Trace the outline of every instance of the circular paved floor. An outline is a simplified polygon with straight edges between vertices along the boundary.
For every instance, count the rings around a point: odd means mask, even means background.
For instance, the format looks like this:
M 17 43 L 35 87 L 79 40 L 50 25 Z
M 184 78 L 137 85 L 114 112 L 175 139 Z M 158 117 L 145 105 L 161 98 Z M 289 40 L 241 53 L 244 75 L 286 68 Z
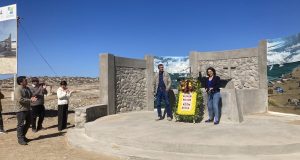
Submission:
M 233 157 L 240 156 L 250 156 L 257 155 L 266 156 L 292 154 L 298 154 L 300 151 L 300 126 L 292 123 L 294 121 L 300 119 L 297 117 L 282 117 L 266 115 L 258 115 L 246 116 L 244 122 L 240 124 L 236 124 L 228 122 L 222 122 L 218 125 L 202 123 L 195 124 L 170 121 L 165 120 L 159 121 L 154 120 L 156 116 L 154 112 L 133 112 L 103 117 L 93 122 L 86 124 L 84 131 L 81 131 L 90 141 L 86 144 L 87 148 L 82 144 L 73 141 L 69 143 L 94 151 L 98 149 L 109 154 L 118 155 L 122 157 L 141 157 L 151 159 L 162 159 L 171 157 L 179 159 L 181 156 L 190 159 L 196 159 L 200 156 L 212 156 L 215 158 L 221 155 Z M 70 134 L 69 142 L 76 138 L 74 129 Z

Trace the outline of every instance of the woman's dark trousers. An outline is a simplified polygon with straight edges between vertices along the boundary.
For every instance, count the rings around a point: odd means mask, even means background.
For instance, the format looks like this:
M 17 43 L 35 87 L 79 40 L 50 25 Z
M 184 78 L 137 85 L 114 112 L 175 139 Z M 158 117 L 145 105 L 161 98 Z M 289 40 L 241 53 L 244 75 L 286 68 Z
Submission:
M 16 113 L 17 119 L 17 135 L 18 141 L 25 141 L 25 136 L 30 126 L 31 120 L 31 116 L 30 111 L 20 111 L 22 112 L 18 112 Z
M 68 109 L 68 104 L 64 105 L 58 105 L 58 130 L 60 131 L 66 128 L 67 126 Z

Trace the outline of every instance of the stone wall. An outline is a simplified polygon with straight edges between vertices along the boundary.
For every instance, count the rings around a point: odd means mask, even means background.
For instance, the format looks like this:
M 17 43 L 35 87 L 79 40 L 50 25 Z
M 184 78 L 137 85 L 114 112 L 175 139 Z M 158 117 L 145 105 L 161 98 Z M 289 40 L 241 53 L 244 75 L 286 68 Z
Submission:
M 131 111 L 138 110 L 136 111 L 142 110 L 146 108 L 146 77 L 145 79 L 146 74 L 145 69 L 128 67 L 116 67 L 116 100 L 117 112 L 122 112 Z
M 234 50 L 223 51 L 211 52 L 198 52 L 194 51 L 190 53 L 190 62 L 192 74 L 195 78 L 200 71 L 202 75 L 206 76 L 206 69 L 209 67 L 213 67 L 217 70 L 217 75 L 221 77 L 221 79 L 230 80 L 232 85 L 227 86 L 224 88 L 233 89 L 267 89 L 267 64 L 266 45 L 266 41 L 261 41 L 257 48 L 250 48 Z
M 258 59 L 257 55 L 252 57 L 236 58 L 232 59 L 212 60 L 202 60 L 198 61 L 198 68 L 200 68 L 200 72 L 204 75 L 206 74 L 206 68 L 211 67 L 215 68 L 219 77 L 220 76 L 221 79 L 231 79 L 231 80 L 235 89 L 255 89 L 259 88 L 258 66 Z
M 93 105 L 89 106 L 81 107 L 75 109 L 75 126 L 76 128 L 80 128 L 84 127 L 84 124 L 88 122 L 90 122 L 96 120 L 96 119 L 107 115 L 107 105 L 102 105 L 98 104 L 100 105 Z
M 127 58 L 121 57 L 117 57 L 111 54 L 102 54 L 100 58 L 100 103 L 108 105 L 107 110 L 108 114 L 115 114 L 121 112 L 135 111 L 144 110 L 153 110 L 154 108 L 153 103 L 154 99 L 153 94 L 152 79 L 153 75 L 153 63 L 150 65 L 153 61 L 153 57 L 146 57 L 145 60 Z

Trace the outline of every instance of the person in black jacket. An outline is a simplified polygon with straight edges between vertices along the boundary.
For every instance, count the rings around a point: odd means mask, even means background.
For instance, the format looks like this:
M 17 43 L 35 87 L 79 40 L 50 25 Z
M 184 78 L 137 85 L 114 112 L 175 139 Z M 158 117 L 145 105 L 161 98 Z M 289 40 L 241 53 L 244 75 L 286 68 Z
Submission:
M 220 77 L 218 76 L 216 76 L 216 72 L 214 68 L 210 67 L 206 70 L 208 76 L 204 84 L 206 91 L 208 95 L 208 105 L 207 103 L 209 115 L 209 119 L 205 121 L 206 123 L 213 122 L 214 122 L 215 125 L 219 124 L 220 112 L 220 105 L 219 107 L 221 97 L 220 92 Z
M 35 132 L 36 132 L 43 129 L 44 128 L 42 126 L 45 115 L 44 96 L 45 95 L 49 92 L 47 92 L 45 83 L 39 83 L 39 79 L 37 77 L 33 77 L 32 80 L 32 86 L 29 87 L 32 93 L 32 96 L 37 98 L 37 100 L 36 101 L 31 103 L 31 118 L 32 131 Z M 38 119 L 38 124 L 37 121 L 37 117 Z M 37 124 L 39 125 L 36 125 Z

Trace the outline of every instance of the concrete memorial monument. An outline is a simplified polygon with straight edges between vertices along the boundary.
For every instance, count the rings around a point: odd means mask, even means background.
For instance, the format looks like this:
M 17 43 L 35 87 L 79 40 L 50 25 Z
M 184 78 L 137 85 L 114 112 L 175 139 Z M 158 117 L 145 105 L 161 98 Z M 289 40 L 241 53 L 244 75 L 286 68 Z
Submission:
M 154 57 L 146 55 L 145 60 L 117 57 L 111 54 L 102 54 L 100 62 L 100 99 L 101 105 L 85 108 L 78 113 L 80 119 L 87 119 L 82 123 L 78 121 L 78 127 L 68 132 L 68 143 L 92 151 L 109 154 L 128 159 L 199 159 L 203 158 L 214 159 L 220 159 L 220 157 L 227 159 L 251 159 L 253 155 L 262 159 L 292 159 L 300 155 L 298 148 L 300 140 L 296 135 L 299 131 L 299 127 L 292 124 L 300 121 L 299 117 L 274 116 L 267 114 L 254 114 L 258 113 L 264 113 L 268 110 L 267 57 L 267 42 L 262 40 L 256 48 L 252 48 L 217 52 L 191 52 L 189 58 L 191 70 L 191 79 L 197 79 L 199 72 L 204 75 L 207 67 L 212 66 L 218 71 L 220 78 L 227 81 L 221 90 L 222 98 L 222 120 L 218 126 L 202 123 L 194 124 L 164 121 L 154 121 L 155 116 L 153 95 Z M 178 93 L 174 90 L 177 95 L 182 95 L 179 110 L 180 114 L 193 115 L 193 91 Z M 197 106 L 204 109 L 206 103 L 205 94 L 199 85 L 197 93 L 197 99 L 202 93 L 204 99 L 196 102 L 201 102 L 201 105 L 196 104 L 195 113 L 197 113 Z M 88 118 L 93 121 L 97 117 L 101 117 L 101 112 L 107 112 L 102 115 L 109 115 L 88 123 Z M 94 114 L 89 115 L 89 108 Z M 158 135 L 167 138 L 157 138 Z M 278 128 L 285 128 L 279 131 Z

